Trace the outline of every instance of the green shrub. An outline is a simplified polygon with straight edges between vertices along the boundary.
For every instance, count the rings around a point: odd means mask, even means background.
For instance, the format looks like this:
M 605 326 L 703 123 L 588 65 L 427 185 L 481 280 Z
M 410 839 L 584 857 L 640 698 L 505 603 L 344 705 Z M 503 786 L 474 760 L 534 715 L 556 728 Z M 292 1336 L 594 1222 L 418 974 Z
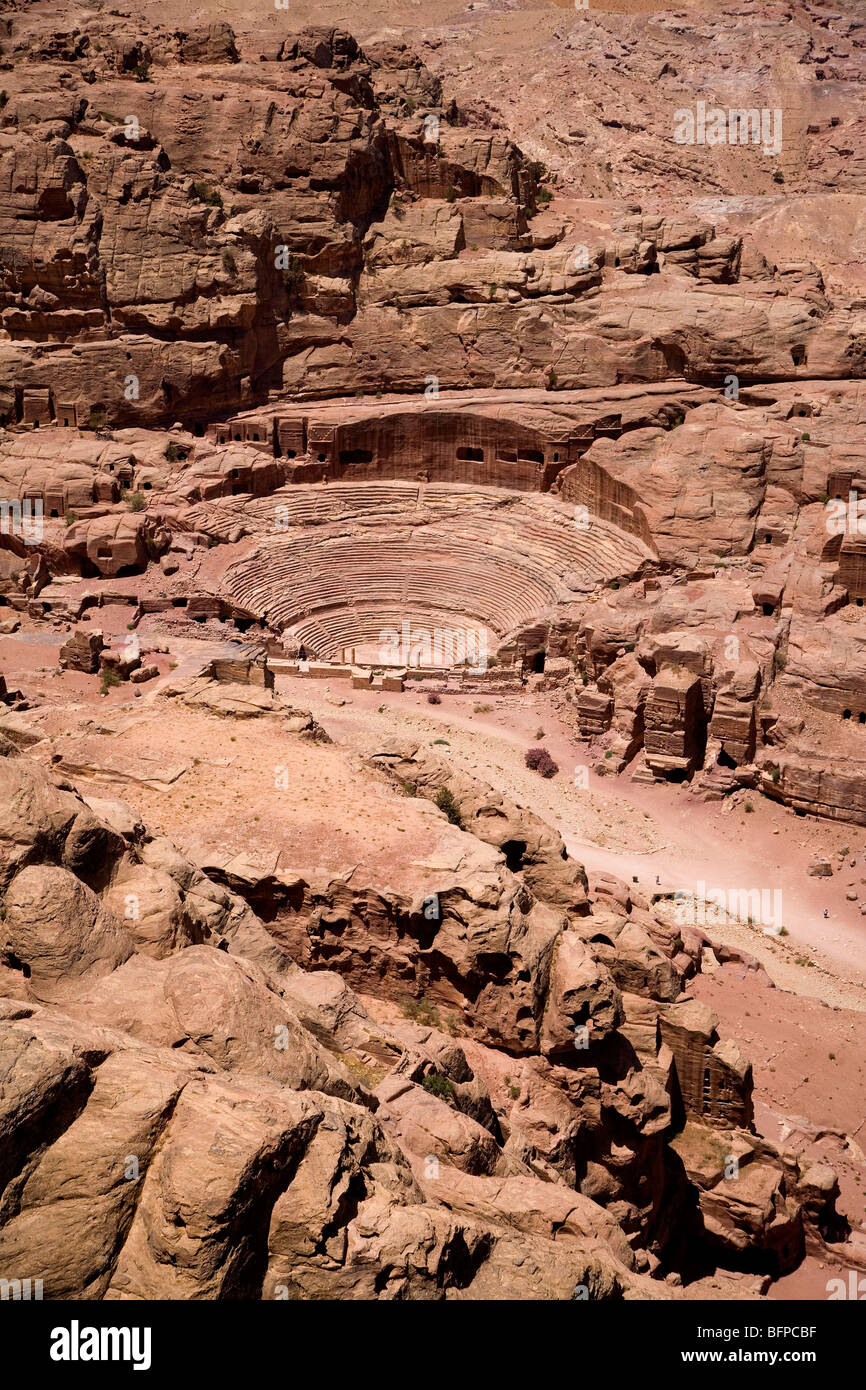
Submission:
M 110 689 L 121 685 L 121 678 L 115 671 L 109 668 L 103 668 L 101 673 L 100 690 L 101 694 L 106 695 Z
M 404 1016 L 412 1021 L 427 1027 L 440 1027 L 440 1017 L 437 1007 L 426 999 L 423 995 L 417 1000 L 406 994 L 401 1002 L 401 1010 Z
M 205 182 L 198 181 L 193 183 L 193 192 L 197 200 L 209 206 L 218 207 L 222 207 L 222 198 L 220 194 L 217 190 L 213 189 Z
M 435 805 L 444 812 L 449 822 L 462 829 L 462 819 L 460 807 L 449 788 L 441 786 L 438 790 L 434 799 Z
M 438 1074 L 434 1073 L 423 1077 L 422 1086 L 427 1092 L 444 1100 L 449 1101 L 456 1095 L 456 1089 L 454 1085 L 449 1079 Z
M 305 282 L 305 273 L 297 257 L 290 255 L 287 267 L 282 271 L 283 284 L 290 295 L 298 295 Z M 363 396 L 363 390 L 359 393 Z
M 144 510 L 146 506 L 146 498 L 142 492 L 134 492 L 124 489 L 121 494 L 122 498 L 127 504 L 130 511 L 135 512 L 139 512 Z

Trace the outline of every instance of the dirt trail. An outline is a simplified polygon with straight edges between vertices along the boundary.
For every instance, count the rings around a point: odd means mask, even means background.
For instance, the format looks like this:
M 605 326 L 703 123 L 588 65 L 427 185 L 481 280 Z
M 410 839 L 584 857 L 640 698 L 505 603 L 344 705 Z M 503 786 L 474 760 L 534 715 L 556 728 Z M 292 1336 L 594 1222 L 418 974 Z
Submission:
M 786 938 L 771 936 L 744 921 L 713 922 L 705 928 L 714 939 L 737 945 L 759 958 L 778 986 L 836 1005 L 866 1012 L 866 920 L 845 896 L 848 883 L 866 881 L 863 833 L 854 827 L 800 819 L 757 794 L 734 802 L 702 803 L 685 787 L 633 784 L 627 773 L 616 779 L 601 777 L 589 766 L 587 789 L 574 784 L 574 768 L 588 765 L 587 749 L 561 723 L 548 695 L 491 698 L 443 695 L 441 705 L 431 706 L 420 692 L 347 691 L 343 683 L 280 678 L 279 689 L 297 704 L 308 708 L 338 739 L 365 754 L 384 738 L 417 739 L 537 813 L 560 832 L 570 853 L 591 872 L 605 872 L 638 884 L 643 892 L 696 892 L 702 882 L 706 892 L 780 891 Z M 811 853 L 833 854 L 846 845 L 857 864 L 828 880 L 808 877 L 806 870 Z M 544 781 L 523 766 L 525 748 L 542 740 L 562 769 L 553 781 Z

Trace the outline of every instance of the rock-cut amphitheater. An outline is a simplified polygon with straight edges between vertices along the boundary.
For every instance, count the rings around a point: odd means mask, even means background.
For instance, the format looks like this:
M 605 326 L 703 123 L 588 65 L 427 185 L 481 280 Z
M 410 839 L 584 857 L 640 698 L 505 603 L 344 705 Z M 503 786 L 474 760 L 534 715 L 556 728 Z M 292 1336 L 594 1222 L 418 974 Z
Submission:
M 161 3 L 137 11 L 20 2 L 0 20 L 0 1293 L 57 1300 L 825 1300 L 831 1278 L 866 1268 L 861 1057 L 866 1038 L 866 609 L 866 327 L 864 26 L 856 4 L 602 5 L 585 10 L 559 0 L 385 2 L 348 17 L 336 1 L 173 19 Z M 785 117 L 781 148 L 674 141 L 674 114 L 697 98 L 739 108 L 747 102 Z M 784 887 L 784 922 L 731 910 L 716 935 L 697 900 L 714 874 L 748 903 Z
M 587 499 L 577 507 L 550 490 L 573 459 L 576 465 L 579 427 L 566 410 L 546 411 L 539 393 L 525 392 L 523 400 L 491 393 L 473 402 L 440 403 L 408 412 L 405 407 L 341 408 L 296 420 L 256 413 L 210 429 L 218 446 L 275 439 L 275 452 L 293 442 L 296 464 L 276 458 L 274 468 L 289 480 L 263 495 L 250 497 L 240 469 L 231 468 L 232 496 L 194 503 L 184 514 L 190 527 L 224 542 L 240 528 L 249 539 L 244 556 L 226 566 L 219 589 L 239 607 L 282 633 L 296 649 L 320 660 L 383 663 L 381 632 L 409 623 L 411 631 L 480 633 L 490 656 L 543 667 L 544 641 L 552 617 L 603 586 L 633 575 L 655 556 L 652 547 L 602 514 L 616 514 L 611 501 L 574 482 L 572 492 Z

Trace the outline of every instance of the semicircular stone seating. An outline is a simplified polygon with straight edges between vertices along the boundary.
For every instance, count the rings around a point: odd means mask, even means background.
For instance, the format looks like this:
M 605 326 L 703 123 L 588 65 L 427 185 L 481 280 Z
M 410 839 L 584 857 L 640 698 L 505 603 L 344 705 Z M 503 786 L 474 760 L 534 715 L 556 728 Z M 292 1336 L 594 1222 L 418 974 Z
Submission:
M 441 484 L 291 484 L 266 497 L 228 498 L 193 509 L 189 524 L 222 536 L 241 521 L 253 537 L 250 551 L 226 570 L 221 587 L 234 602 L 295 638 L 311 656 L 338 661 L 346 649 L 371 647 L 381 642 L 383 629 L 399 629 L 407 619 L 414 628 L 483 629 L 499 640 L 548 612 L 558 602 L 614 578 L 631 574 L 652 554 L 638 539 L 593 516 L 588 527 L 578 525 L 573 508 L 545 494 L 513 494 L 500 489 Z

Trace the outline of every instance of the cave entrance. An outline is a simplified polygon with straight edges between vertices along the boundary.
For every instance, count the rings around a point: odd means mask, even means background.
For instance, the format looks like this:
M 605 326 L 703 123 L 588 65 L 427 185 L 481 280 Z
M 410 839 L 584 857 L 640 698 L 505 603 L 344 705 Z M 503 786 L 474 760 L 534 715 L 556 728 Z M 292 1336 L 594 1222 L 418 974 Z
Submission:
M 522 868 L 527 846 L 525 842 L 517 840 L 508 840 L 501 845 L 501 850 L 505 857 L 508 869 L 512 872 L 517 872 Z

